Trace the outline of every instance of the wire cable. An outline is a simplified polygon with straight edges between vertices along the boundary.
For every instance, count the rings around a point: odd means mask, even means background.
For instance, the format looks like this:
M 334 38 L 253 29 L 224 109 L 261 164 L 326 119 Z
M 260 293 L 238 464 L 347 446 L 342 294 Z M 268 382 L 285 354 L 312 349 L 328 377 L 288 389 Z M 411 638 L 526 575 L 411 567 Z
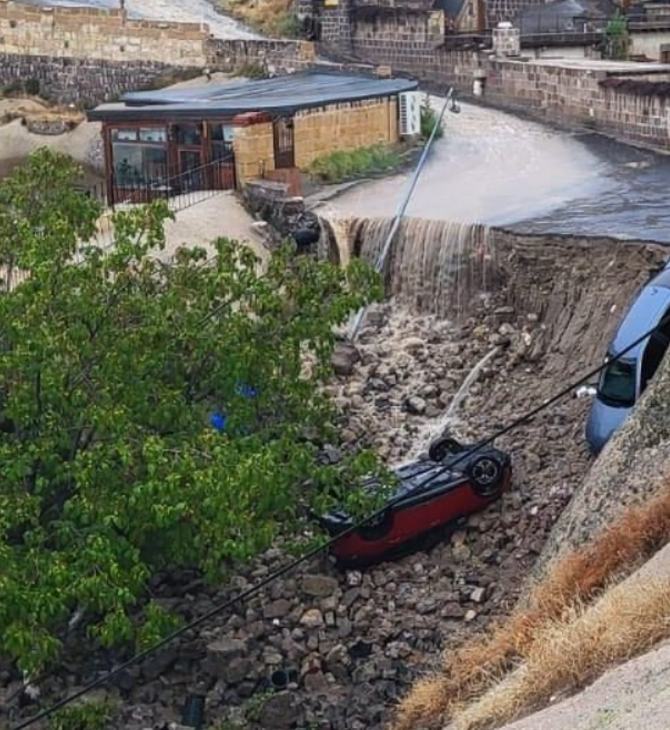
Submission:
M 328 549 L 336 542 L 359 529 L 382 514 L 403 499 L 405 494 L 389 501 L 370 515 L 354 523 L 336 536 L 331 538 L 264 578 L 235 597 L 214 607 L 201 616 L 172 632 L 158 642 L 138 653 L 93 681 L 89 682 L 73 694 L 63 698 L 11 728 L 11 730 L 23 730 L 48 717 L 106 683 L 111 679 L 130 667 L 144 660 L 186 633 L 199 627 L 207 621 L 239 603 L 244 602 L 272 583 Z M 458 455 L 443 468 L 425 480 L 420 487 L 425 487 L 464 460 L 492 443 L 498 438 L 521 426 L 589 380 L 614 362 L 619 360 L 662 327 L 670 322 L 670 314 L 666 314 L 659 323 L 617 354 L 561 390 L 553 396 L 482 441 Z

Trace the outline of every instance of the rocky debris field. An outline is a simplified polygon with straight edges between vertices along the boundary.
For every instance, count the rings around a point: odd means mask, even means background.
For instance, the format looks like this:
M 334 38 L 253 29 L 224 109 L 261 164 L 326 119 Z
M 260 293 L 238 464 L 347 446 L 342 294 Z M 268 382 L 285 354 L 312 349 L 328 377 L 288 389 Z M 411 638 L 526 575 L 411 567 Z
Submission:
M 338 572 L 326 557 L 272 583 L 262 594 L 119 675 L 106 692 L 118 707 L 110 729 L 154 730 L 177 726 L 188 694 L 204 695 L 207 727 L 216 730 L 304 728 L 311 730 L 381 730 L 390 716 L 395 701 L 418 675 L 434 666 L 444 649 L 488 626 L 513 606 L 554 524 L 590 466 L 583 430 L 588 401 L 569 396 L 495 443 L 513 455 L 513 489 L 485 512 L 472 516 L 431 549 L 363 571 Z M 371 310 L 354 348 L 341 348 L 328 392 L 341 408 L 341 450 L 373 447 L 390 467 L 418 455 L 445 426 L 464 442 L 486 437 L 547 399 L 600 360 L 619 313 L 654 268 L 666 261 L 666 250 L 603 239 L 522 236 L 499 230 L 483 231 L 410 220 L 402 226 L 387 284 L 390 301 Z M 22 691 L 22 679 L 0 660 L 0 707 L 10 704 L 13 719 L 34 713 L 43 703 L 73 691 L 119 662 L 118 654 L 90 651 L 90 640 L 74 632 L 59 670 L 39 684 L 40 698 Z M 289 562 L 291 553 L 277 545 L 222 589 L 208 589 L 196 575 L 174 573 L 151 584 L 152 595 L 189 622 Z M 466 273 L 482 241 L 493 254 L 485 297 L 474 273 L 466 276 L 459 321 L 452 321 L 453 308 L 443 286 L 452 271 Z M 351 250 L 354 254 L 383 242 L 388 221 L 359 224 Z M 453 245 L 455 235 L 461 259 L 442 256 L 442 246 Z
M 179 720 L 186 697 L 193 692 L 206 696 L 208 723 L 223 728 L 325 728 L 355 730 L 382 728 L 395 702 L 415 677 L 437 661 L 440 651 L 509 610 L 552 525 L 587 468 L 589 462 L 582 435 L 586 402 L 569 398 L 497 444 L 513 453 L 514 489 L 497 504 L 464 522 L 448 539 L 429 550 L 363 571 L 338 572 L 326 558 L 274 583 L 263 595 L 119 676 L 109 692 L 120 708 L 112 727 L 136 730 L 170 727 Z M 494 308 L 458 326 L 432 317 L 415 317 L 386 304 L 371 312 L 358 344 L 360 359 L 341 360 L 330 390 L 344 411 L 342 433 L 345 448 L 374 447 L 391 465 L 415 455 L 444 421 L 443 415 L 468 374 L 482 357 L 496 348 L 455 413 L 451 430 L 465 441 L 487 436 L 554 392 L 556 386 L 541 377 L 541 356 L 532 353 L 533 330 L 539 325 L 532 313 L 517 318 L 509 307 Z M 210 591 L 196 576 L 174 575 L 152 587 L 163 604 L 190 620 L 260 579 L 290 558 L 275 548 L 260 558 L 246 576 L 236 578 L 228 591 Z M 73 642 L 60 675 L 41 684 L 42 697 L 60 697 L 114 664 L 112 655 L 84 656 L 82 638 Z M 6 671 L 0 675 L 6 697 L 21 688 L 20 680 Z M 21 714 L 33 713 L 37 706 L 24 693 L 16 706 Z

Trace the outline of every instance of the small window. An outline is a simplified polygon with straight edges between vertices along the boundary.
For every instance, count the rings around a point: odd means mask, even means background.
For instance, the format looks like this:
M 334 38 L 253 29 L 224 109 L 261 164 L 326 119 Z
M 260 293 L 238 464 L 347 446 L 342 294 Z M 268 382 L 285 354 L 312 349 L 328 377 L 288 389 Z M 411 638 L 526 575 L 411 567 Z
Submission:
M 176 132 L 177 143 L 181 145 L 186 145 L 199 146 L 201 143 L 201 128 L 197 125 L 179 125 L 175 128 Z
M 122 142 L 137 141 L 137 129 L 116 129 L 112 131 L 112 140 Z
M 157 127 L 153 128 L 141 128 L 139 131 L 139 137 L 140 141 L 148 142 L 163 143 L 167 141 L 167 130 L 163 127 Z

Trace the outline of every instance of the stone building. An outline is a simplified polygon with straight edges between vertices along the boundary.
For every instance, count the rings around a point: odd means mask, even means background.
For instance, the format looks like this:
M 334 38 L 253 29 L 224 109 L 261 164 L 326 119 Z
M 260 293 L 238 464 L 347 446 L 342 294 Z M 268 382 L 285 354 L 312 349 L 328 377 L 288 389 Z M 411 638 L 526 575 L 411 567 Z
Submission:
M 402 95 L 414 92 L 418 83 L 404 79 L 382 78 L 364 75 L 310 71 L 263 80 L 234 82 L 126 94 L 121 103 L 103 104 L 88 113 L 89 120 L 102 122 L 109 204 L 124 200 L 145 200 L 154 197 L 201 189 L 231 189 L 255 178 L 267 178 L 291 183 L 317 157 L 336 151 L 397 142 L 404 131 L 399 119 L 401 110 L 418 110 L 416 103 L 406 104 Z

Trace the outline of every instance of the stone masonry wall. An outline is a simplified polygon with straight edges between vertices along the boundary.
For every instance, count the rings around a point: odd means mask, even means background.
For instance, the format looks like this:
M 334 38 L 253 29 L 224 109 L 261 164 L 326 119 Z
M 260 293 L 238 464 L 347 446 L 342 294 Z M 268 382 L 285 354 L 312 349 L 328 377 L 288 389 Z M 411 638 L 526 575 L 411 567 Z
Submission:
M 670 79 L 670 73 L 661 67 L 657 71 L 644 73 L 632 63 L 630 71 L 598 69 L 577 68 L 525 58 L 495 58 L 491 53 L 468 50 L 449 50 L 437 43 L 427 14 L 392 12 L 394 13 L 357 14 L 352 37 L 353 54 L 363 62 L 391 67 L 395 73 L 420 79 L 433 91 L 444 94 L 450 85 L 467 94 L 472 94 L 475 78 L 484 79 L 484 100 L 501 107 L 571 126 L 584 126 L 615 135 L 625 141 L 644 144 L 670 151 L 670 101 L 663 88 Z M 630 88 L 615 88 L 612 79 L 627 79 L 647 82 L 644 93 Z
M 271 74 L 302 70 L 315 60 L 315 49 L 312 43 L 296 41 L 229 41 L 210 38 L 208 25 L 202 24 L 129 20 L 122 11 L 79 8 L 45 8 L 0 0 L 0 86 L 32 80 L 39 80 L 42 95 L 59 102 L 89 106 L 118 97 L 125 92 L 161 83 L 163 76 L 197 72 L 207 67 L 232 72 L 247 66 L 261 66 Z
M 233 143 L 234 147 L 237 180 L 240 185 L 252 179 L 261 178 L 267 173 L 273 171 L 275 167 L 274 158 L 274 147 L 273 124 L 266 119 L 251 120 L 248 124 L 236 122 L 235 134 Z
M 209 34 L 208 26 L 190 23 L 159 23 L 127 19 L 123 11 L 76 8 L 52 8 L 26 5 L 0 0 L 0 51 L 9 54 L 78 58 L 119 62 L 163 63 L 168 66 L 187 66 L 204 67 L 207 63 L 205 44 Z
M 88 61 L 84 59 L 62 58 L 47 56 L 0 53 L 0 87 L 35 80 L 39 82 L 41 95 L 45 98 L 65 104 L 73 103 L 88 109 L 103 101 L 117 98 L 125 92 L 157 84 L 164 78 L 184 71 L 161 63 L 139 62 Z
M 317 60 L 315 44 L 307 41 L 275 40 L 259 41 L 210 39 L 207 43 L 207 54 L 208 64 L 212 67 L 222 71 L 232 72 L 237 71 L 246 67 L 260 65 L 270 74 L 291 73 L 304 70 Z
M 386 98 L 348 104 L 332 105 L 320 110 L 311 110 L 299 113 L 295 116 L 295 144 L 296 166 L 304 170 L 317 157 L 339 150 L 351 150 L 380 143 L 395 143 L 398 139 L 397 114 L 397 100 Z

